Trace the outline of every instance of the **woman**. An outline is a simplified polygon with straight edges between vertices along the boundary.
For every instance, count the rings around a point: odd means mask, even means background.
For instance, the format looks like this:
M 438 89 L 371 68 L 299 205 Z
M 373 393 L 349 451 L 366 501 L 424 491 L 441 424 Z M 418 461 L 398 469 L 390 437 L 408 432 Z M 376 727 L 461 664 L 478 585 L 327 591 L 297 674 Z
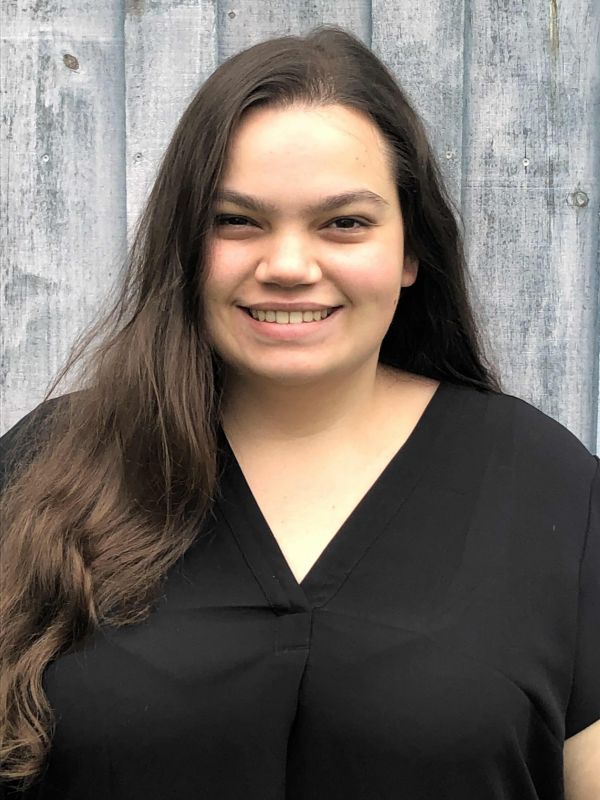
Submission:
M 598 636 L 591 619 L 598 602 L 599 461 L 566 429 L 523 400 L 504 394 L 484 358 L 468 298 L 461 235 L 421 123 L 389 72 L 364 45 L 346 31 L 326 26 L 304 38 L 284 37 L 259 44 L 224 62 L 199 90 L 176 128 L 136 234 L 121 294 L 104 327 L 94 330 L 64 369 L 73 365 L 99 330 L 105 334 L 78 391 L 48 399 L 2 438 L 7 487 L 4 493 L 2 695 L 6 797 L 23 781 L 29 798 L 327 798 L 545 798 L 563 798 L 563 747 L 566 737 L 593 744 L 600 709 Z M 587 750 L 577 747 L 578 766 L 568 773 L 572 786 L 591 770 Z

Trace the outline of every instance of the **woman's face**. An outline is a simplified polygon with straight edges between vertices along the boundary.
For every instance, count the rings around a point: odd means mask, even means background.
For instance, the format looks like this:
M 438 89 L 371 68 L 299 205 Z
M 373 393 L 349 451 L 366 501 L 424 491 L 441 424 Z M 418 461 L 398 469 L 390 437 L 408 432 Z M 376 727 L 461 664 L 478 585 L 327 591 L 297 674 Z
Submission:
M 404 230 L 396 188 L 385 161 L 382 138 L 377 128 L 358 112 L 335 104 L 326 108 L 254 109 L 246 114 L 233 137 L 215 211 L 215 226 L 210 236 L 208 273 L 204 296 L 209 336 L 222 359 L 239 377 L 299 385 L 343 375 L 377 364 L 380 346 L 393 317 L 402 287 L 415 282 L 419 264 L 404 257 Z M 318 209 L 330 196 L 354 192 L 370 192 L 382 199 L 377 202 L 367 197 L 347 198 L 340 206 Z M 331 315 L 318 321 L 299 320 L 298 312 L 336 308 Z M 247 307 L 280 314 L 267 313 L 265 320 L 254 320 Z M 233 192 L 257 199 L 254 207 L 248 198 L 233 198 Z M 291 318 L 280 311 L 294 305 Z

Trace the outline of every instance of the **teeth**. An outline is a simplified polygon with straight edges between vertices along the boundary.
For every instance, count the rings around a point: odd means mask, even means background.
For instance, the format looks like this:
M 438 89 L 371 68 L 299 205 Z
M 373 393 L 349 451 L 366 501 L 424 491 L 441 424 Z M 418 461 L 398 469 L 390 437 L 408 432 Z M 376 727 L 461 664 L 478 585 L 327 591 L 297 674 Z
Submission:
M 299 323 L 306 322 L 319 321 L 326 318 L 334 309 L 330 308 L 328 309 L 318 310 L 294 311 L 290 312 L 277 310 L 250 310 L 251 317 L 260 321 L 273 322 L 279 324 Z

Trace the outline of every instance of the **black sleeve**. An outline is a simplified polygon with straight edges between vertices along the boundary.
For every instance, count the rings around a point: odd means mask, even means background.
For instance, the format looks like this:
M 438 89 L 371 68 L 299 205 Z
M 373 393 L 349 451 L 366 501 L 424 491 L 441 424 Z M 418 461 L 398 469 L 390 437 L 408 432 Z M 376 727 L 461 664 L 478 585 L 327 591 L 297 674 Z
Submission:
M 596 460 L 596 469 L 591 487 L 588 523 L 580 573 L 577 646 L 571 693 L 565 721 L 565 738 L 569 738 L 600 719 L 600 457 L 594 456 Z
M 63 395 L 56 398 L 52 398 L 40 404 L 20 420 L 0 437 L 0 492 L 2 492 L 17 468 L 33 458 L 41 445 L 50 420 L 50 416 L 69 395 Z

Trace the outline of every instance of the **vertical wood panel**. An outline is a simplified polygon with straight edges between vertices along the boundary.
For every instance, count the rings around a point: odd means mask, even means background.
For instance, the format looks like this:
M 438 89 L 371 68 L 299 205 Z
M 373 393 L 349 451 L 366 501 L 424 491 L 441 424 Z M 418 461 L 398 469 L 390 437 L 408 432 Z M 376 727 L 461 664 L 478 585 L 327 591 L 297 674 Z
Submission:
M 231 55 L 256 43 L 273 37 L 287 35 L 303 35 L 313 28 L 323 24 L 335 24 L 350 30 L 369 46 L 371 17 L 369 0 L 346 0 L 342 3 L 335 0 L 276 0 L 268 5 L 267 14 L 264 0 L 244 0 L 235 3 L 235 8 L 225 0 L 218 0 L 218 31 L 219 63 Z
M 462 175 L 461 168 L 464 91 L 463 85 L 464 31 L 464 11 L 462 3 L 413 3 L 405 1 L 399 4 L 393 0 L 374 0 L 372 4 L 372 49 L 392 70 L 397 80 L 424 121 L 428 136 L 444 174 L 448 188 L 456 205 L 460 208 Z
M 598 47 L 598 13 L 591 8 L 595 0 L 570 0 L 568 4 L 530 0 L 525 14 L 520 0 L 471 0 L 465 56 L 468 93 L 464 121 L 466 131 L 463 158 L 463 210 L 469 225 L 468 250 L 485 307 L 486 326 L 498 344 L 506 391 L 524 398 L 566 426 L 593 451 L 596 447 L 596 418 L 598 402 L 598 164 L 592 154 L 598 147 L 598 64 L 590 55 Z
M 112 279 L 114 267 L 124 242 L 124 195 L 122 65 L 122 20 L 119 1 L 109 0 L 100 5 L 91 0 L 31 4 L 23 1 L 3 4 L 1 61 L 3 110 L 0 217 L 2 221 L 2 355 L 0 379 L 2 391 L 2 431 L 8 428 L 40 401 L 50 381 L 61 366 L 73 340 L 96 311 Z
M 216 55 L 214 3 L 207 0 L 125 0 L 124 52 L 126 95 L 126 161 L 128 240 L 131 241 L 132 229 L 141 211 L 156 174 L 159 161 L 183 112 L 197 89 L 217 66 Z

